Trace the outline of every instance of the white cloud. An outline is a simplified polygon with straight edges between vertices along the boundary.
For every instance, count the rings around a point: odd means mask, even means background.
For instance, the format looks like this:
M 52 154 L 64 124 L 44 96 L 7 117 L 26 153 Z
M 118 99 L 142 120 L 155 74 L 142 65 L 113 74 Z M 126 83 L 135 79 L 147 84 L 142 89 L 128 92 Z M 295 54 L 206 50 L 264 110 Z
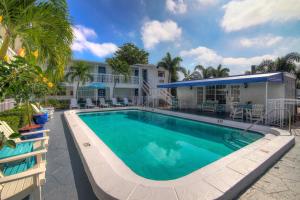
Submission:
M 166 6 L 167 10 L 175 14 L 182 14 L 186 13 L 187 9 L 187 4 L 182 0 L 166 0 Z
M 193 49 L 181 51 L 180 54 L 180 56 L 188 58 L 191 58 L 195 61 L 200 64 L 206 65 L 216 65 L 214 64 L 219 63 L 222 61 L 222 57 L 218 55 L 215 51 L 206 47 L 200 46 L 198 47 Z
M 269 54 L 264 55 L 260 56 L 248 57 L 225 57 L 221 55 L 220 55 L 215 51 L 206 47 L 200 46 L 198 47 L 193 49 L 181 51 L 180 56 L 189 60 L 190 62 L 189 64 L 194 66 L 198 64 L 200 64 L 206 66 L 217 66 L 218 64 L 222 64 L 227 67 L 231 69 L 230 73 L 233 74 L 241 74 L 245 72 L 247 70 L 249 70 L 250 66 L 254 64 L 259 64 L 262 60 L 267 59 L 272 59 L 276 58 L 276 56 Z
M 195 2 L 196 3 L 200 6 L 213 6 L 217 4 L 218 4 L 218 0 L 194 0 Z
M 72 27 L 75 38 L 74 41 L 72 45 L 72 50 L 81 52 L 85 51 L 89 51 L 93 54 L 99 57 L 104 57 L 111 54 L 115 52 L 118 48 L 115 44 L 111 43 L 96 43 L 88 40 L 91 39 L 96 38 L 97 36 L 96 32 L 92 29 L 85 27 L 81 25 L 77 25 Z
M 153 21 L 149 21 L 144 24 L 141 30 L 142 38 L 145 48 L 150 49 L 154 47 L 156 45 L 161 42 L 166 42 L 175 41 L 175 40 L 180 38 L 182 33 L 181 29 L 174 21 L 170 20 L 164 22 L 160 22 L 155 20 Z
M 236 31 L 257 25 L 263 24 L 268 22 L 272 22 L 281 23 L 291 20 L 300 20 L 300 0 L 233 0 L 223 6 L 225 13 L 221 22 L 221 25 L 226 32 Z
M 243 38 L 239 41 L 241 46 L 244 47 L 269 47 L 273 46 L 277 44 L 284 39 L 280 36 L 267 35 L 265 36 L 261 36 L 250 38 Z

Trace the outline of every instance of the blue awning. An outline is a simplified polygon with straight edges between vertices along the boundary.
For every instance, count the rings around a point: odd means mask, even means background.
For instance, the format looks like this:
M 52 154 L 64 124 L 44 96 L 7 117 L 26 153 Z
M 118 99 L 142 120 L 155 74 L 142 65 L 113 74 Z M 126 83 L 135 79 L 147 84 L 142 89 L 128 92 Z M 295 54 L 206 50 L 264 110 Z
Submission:
M 199 86 L 220 85 L 240 84 L 247 83 L 251 83 L 272 82 L 283 82 L 283 73 L 281 72 L 277 72 L 275 73 L 258 74 L 250 75 L 245 75 L 235 76 L 220 78 L 215 78 L 198 80 L 188 81 L 183 81 L 164 84 L 161 84 L 156 87 L 160 88 L 173 88 L 182 87 Z
M 99 82 L 94 82 L 92 83 L 88 84 L 90 85 L 85 86 L 86 88 L 95 89 L 101 89 L 106 87 L 107 86 L 103 83 Z

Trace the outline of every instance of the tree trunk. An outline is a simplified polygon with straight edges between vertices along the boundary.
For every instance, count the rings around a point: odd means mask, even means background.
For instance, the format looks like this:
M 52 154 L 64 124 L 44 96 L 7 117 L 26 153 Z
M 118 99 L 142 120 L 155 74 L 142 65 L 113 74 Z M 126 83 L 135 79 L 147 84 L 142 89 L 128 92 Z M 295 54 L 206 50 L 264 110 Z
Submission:
M 10 39 L 10 35 L 8 34 L 7 33 L 4 37 L 3 43 L 0 50 L 0 60 L 4 60 L 4 58 L 6 55 L 9 47 Z
M 78 81 L 76 89 L 76 98 L 78 101 L 78 93 L 80 81 Z
M 30 101 L 26 100 L 26 109 L 27 107 L 26 111 L 27 109 L 27 114 L 29 126 L 33 125 L 31 124 L 31 120 L 30 107 L 29 102 Z
M 115 98 L 114 94 L 115 96 L 115 90 L 117 82 L 117 80 L 115 78 L 114 81 L 113 92 L 112 96 Z

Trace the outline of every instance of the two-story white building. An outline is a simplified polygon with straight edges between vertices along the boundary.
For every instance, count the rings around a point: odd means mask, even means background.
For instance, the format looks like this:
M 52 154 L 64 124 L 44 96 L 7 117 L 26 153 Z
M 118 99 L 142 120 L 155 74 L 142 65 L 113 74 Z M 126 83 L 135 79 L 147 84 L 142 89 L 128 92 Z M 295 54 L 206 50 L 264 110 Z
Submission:
M 62 85 L 65 89 L 63 96 L 58 97 L 61 99 L 68 99 L 76 97 L 76 90 L 78 90 L 78 98 L 80 99 L 90 98 L 95 101 L 101 98 L 106 98 L 104 99 L 109 100 L 114 97 L 120 99 L 127 98 L 133 102 L 140 101 L 144 97 L 149 97 L 157 99 L 166 99 L 167 91 L 166 89 L 158 89 L 156 85 L 167 83 L 168 79 L 168 73 L 165 69 L 159 68 L 155 65 L 151 64 L 138 64 L 131 66 L 131 75 L 126 78 L 122 75 L 117 75 L 113 74 L 112 68 L 105 63 L 98 62 L 84 61 L 88 63 L 91 67 L 90 72 L 93 78 L 91 82 L 86 83 L 85 85 L 81 85 L 77 89 L 77 81 L 72 82 L 74 83 L 66 82 Z M 98 84 L 99 88 L 92 88 L 88 86 L 92 83 L 102 83 Z M 67 66 L 66 73 L 67 73 L 69 69 Z M 72 66 L 72 62 L 71 62 L 69 66 Z

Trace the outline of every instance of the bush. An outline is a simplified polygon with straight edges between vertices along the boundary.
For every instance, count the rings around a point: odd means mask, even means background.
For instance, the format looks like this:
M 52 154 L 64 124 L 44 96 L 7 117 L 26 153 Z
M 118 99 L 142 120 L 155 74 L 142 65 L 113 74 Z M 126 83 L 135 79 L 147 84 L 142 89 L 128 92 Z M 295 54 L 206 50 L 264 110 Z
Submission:
M 10 127 L 15 131 L 18 131 L 18 129 L 28 124 L 28 119 L 25 110 L 26 109 L 22 106 L 7 111 L 1 112 L 0 113 L 0 120 L 3 121 L 7 122 Z
M 46 104 L 44 103 L 41 104 L 47 106 L 52 106 L 56 109 L 68 109 L 69 107 L 69 102 L 71 101 L 67 100 L 62 100 L 52 99 L 48 99 Z

